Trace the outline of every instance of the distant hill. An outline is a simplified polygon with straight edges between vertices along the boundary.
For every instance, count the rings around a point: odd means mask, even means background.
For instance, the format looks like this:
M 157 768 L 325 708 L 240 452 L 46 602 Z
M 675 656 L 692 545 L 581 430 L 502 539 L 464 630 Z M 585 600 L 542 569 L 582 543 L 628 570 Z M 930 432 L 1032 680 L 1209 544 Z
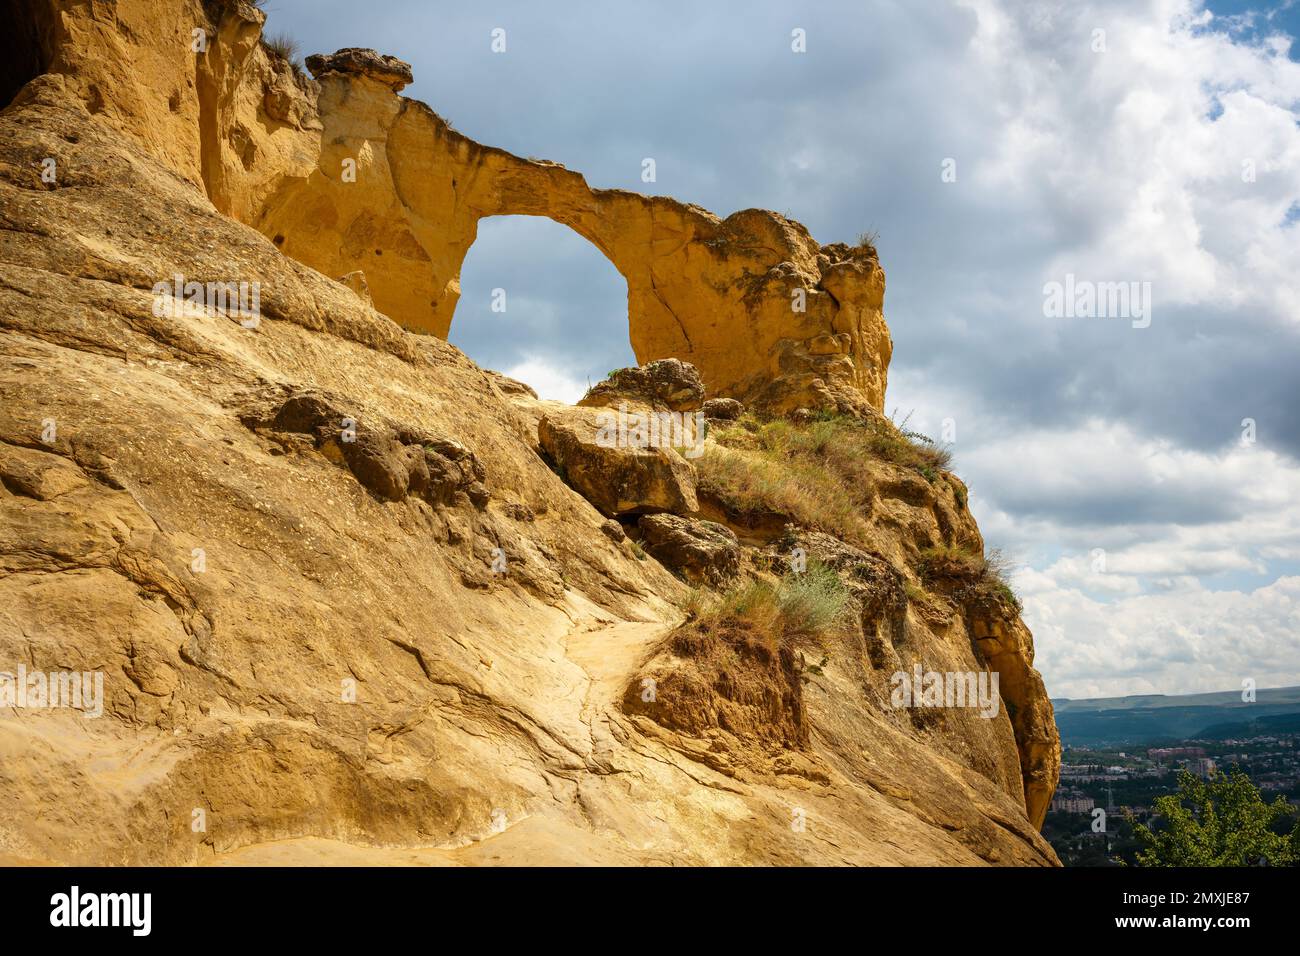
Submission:
M 1212 740 L 1233 739 L 1272 734 L 1289 734 L 1300 733 L 1300 713 L 1287 713 L 1277 715 L 1263 716 L 1247 722 L 1218 724 L 1205 728 L 1194 736 L 1200 738 Z
M 1052 700 L 1063 745 L 1082 746 L 1125 745 L 1150 745 L 1191 738 L 1220 739 L 1296 729 L 1300 726 L 1300 687 L 1258 689 L 1255 703 L 1243 703 L 1240 690 L 1186 695 L 1140 695 L 1127 697 Z

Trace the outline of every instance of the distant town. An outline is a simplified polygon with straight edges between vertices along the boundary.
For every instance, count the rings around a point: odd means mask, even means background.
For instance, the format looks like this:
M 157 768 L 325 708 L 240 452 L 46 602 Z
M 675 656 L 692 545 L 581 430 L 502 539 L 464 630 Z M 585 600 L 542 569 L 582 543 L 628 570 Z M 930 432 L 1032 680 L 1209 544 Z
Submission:
M 1149 823 L 1155 798 L 1176 792 L 1178 775 L 1183 769 L 1201 777 L 1239 767 L 1271 802 L 1278 794 L 1300 807 L 1300 732 L 1275 732 L 1221 739 L 1190 739 L 1167 745 L 1135 748 L 1131 745 L 1109 747 L 1064 745 L 1060 781 L 1042 831 L 1066 866 L 1108 866 L 1134 862 L 1134 856 L 1141 847 L 1133 837 L 1133 822 Z

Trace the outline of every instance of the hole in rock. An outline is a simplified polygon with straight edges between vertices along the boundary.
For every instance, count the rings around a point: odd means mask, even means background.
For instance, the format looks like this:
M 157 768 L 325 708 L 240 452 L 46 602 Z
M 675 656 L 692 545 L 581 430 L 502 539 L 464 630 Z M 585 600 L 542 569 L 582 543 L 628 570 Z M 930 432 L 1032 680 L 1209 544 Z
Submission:
M 574 402 L 613 369 L 637 364 L 629 340 L 626 281 L 596 247 L 565 225 L 536 216 L 495 216 L 479 221 L 477 238 L 467 254 L 461 270 L 461 294 L 449 331 L 449 340 L 484 368 L 495 370 L 530 385 L 541 398 Z

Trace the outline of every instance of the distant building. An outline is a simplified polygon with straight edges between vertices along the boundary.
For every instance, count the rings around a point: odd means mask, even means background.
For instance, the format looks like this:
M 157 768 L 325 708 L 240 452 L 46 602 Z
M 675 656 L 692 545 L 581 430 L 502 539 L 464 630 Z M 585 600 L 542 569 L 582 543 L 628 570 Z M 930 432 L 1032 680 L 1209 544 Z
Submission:
M 1215 772 L 1216 766 L 1215 759 L 1202 757 L 1191 762 L 1189 769 L 1196 774 L 1203 777 L 1207 777 Z
M 1055 796 L 1050 804 L 1053 810 L 1075 813 L 1087 813 L 1094 809 L 1096 803 L 1092 797 L 1084 796 Z
M 1158 763 L 1164 763 L 1174 759 L 1184 758 L 1186 759 L 1205 758 L 1204 748 L 1197 746 L 1188 747 L 1158 748 L 1148 749 L 1147 756 Z

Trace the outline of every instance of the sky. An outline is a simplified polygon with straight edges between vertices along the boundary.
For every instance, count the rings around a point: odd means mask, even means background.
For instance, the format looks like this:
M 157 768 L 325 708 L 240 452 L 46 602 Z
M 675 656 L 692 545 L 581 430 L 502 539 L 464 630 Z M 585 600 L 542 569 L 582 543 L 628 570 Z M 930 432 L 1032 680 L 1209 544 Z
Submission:
M 678 2 L 460 3 L 267 0 L 268 32 L 293 35 L 305 54 L 363 45 L 411 62 L 416 80 L 407 90 L 479 142 L 564 163 L 593 185 L 668 194 L 726 215 L 741 208 L 768 207 L 802 221 L 823 244 L 874 232 L 887 278 L 885 316 L 896 343 L 885 410 L 939 438 L 947 421 L 955 462 L 988 545 L 1011 557 L 1044 680 L 1055 698 L 1197 692 L 1300 684 L 1300 41 L 1300 0 L 1110 0 L 911 2 Z M 465 264 L 450 340 L 478 362 L 529 382 L 545 396 L 572 400 L 611 369 L 631 364 L 624 281 L 592 245 L 549 219 L 503 217 L 484 220 Z M 1090 316 L 1050 308 L 1047 288 L 1066 283 L 1129 283 L 1145 309 Z M 490 311 L 491 289 L 507 289 L 507 312 Z M 640 181 L 645 157 L 656 159 L 657 182 Z M 505 30 L 505 52 L 491 51 L 495 28 Z M 794 30 L 804 31 L 805 52 L 792 50 Z

